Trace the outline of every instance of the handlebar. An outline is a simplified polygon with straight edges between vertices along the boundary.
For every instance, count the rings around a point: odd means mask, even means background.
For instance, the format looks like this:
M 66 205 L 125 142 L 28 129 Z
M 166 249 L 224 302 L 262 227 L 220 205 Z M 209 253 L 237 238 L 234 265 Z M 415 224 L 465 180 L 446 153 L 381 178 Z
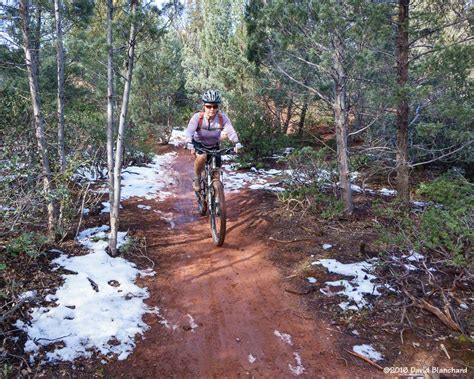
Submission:
M 235 148 L 226 148 L 218 150 L 213 150 L 202 147 L 204 148 L 201 148 L 195 147 L 195 150 L 199 152 L 205 153 L 210 155 L 214 155 L 215 156 L 220 155 L 235 154 L 234 149 Z

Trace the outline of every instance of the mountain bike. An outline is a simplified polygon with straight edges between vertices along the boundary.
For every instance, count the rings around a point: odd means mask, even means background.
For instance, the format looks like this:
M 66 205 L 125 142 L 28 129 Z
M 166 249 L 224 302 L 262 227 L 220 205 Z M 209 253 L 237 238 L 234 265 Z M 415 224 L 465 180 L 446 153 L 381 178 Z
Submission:
M 211 150 L 204 148 L 196 148 L 196 151 L 207 154 L 204 177 L 201 176 L 199 192 L 195 192 L 197 199 L 199 214 L 203 216 L 209 211 L 209 218 L 212 238 L 216 246 L 221 246 L 224 242 L 226 231 L 226 212 L 224 190 L 222 179 L 223 178 L 221 170 L 217 167 L 216 158 L 221 155 L 230 154 L 234 152 L 233 148 L 228 148 L 217 150 Z

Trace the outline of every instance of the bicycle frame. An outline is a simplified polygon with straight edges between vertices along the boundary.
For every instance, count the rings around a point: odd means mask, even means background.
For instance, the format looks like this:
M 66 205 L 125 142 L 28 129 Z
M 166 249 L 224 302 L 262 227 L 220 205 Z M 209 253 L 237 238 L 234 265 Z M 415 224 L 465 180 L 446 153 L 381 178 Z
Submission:
M 225 236 L 226 220 L 225 199 L 222 180 L 223 176 L 222 172 L 217 165 L 217 156 L 233 152 L 233 149 L 212 150 L 201 148 L 195 150 L 209 155 L 210 159 L 206 156 L 205 169 L 205 178 L 201 178 L 201 189 L 196 194 L 198 201 L 198 205 L 199 213 L 204 216 L 209 209 L 210 223 L 212 236 L 214 241 L 217 246 L 222 246 Z

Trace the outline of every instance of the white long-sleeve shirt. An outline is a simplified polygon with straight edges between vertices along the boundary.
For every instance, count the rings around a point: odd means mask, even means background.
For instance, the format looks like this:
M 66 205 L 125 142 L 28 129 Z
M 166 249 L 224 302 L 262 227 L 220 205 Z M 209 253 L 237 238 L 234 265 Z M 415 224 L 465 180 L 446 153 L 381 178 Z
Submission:
M 221 133 L 222 131 L 226 133 L 229 140 L 237 144 L 239 141 L 238 135 L 233 126 L 228 116 L 223 111 L 219 111 L 223 119 L 223 130 L 220 129 L 218 113 L 215 115 L 213 119 L 209 120 L 204 115 L 201 127 L 198 131 L 200 112 L 194 114 L 188 124 L 186 131 L 186 142 L 191 142 L 194 140 L 201 143 L 205 146 L 211 147 L 217 145 L 220 139 Z

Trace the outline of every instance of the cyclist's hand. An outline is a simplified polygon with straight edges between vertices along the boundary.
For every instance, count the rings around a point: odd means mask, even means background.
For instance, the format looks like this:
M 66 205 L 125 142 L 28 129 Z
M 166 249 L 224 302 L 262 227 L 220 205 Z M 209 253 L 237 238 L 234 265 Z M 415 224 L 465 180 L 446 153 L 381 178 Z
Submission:
M 235 143 L 234 150 L 234 152 L 237 154 L 243 147 L 241 143 L 239 141 L 236 145 Z
M 193 144 L 191 143 L 187 143 L 186 148 L 186 149 L 190 150 L 191 154 L 195 154 L 195 149 Z

